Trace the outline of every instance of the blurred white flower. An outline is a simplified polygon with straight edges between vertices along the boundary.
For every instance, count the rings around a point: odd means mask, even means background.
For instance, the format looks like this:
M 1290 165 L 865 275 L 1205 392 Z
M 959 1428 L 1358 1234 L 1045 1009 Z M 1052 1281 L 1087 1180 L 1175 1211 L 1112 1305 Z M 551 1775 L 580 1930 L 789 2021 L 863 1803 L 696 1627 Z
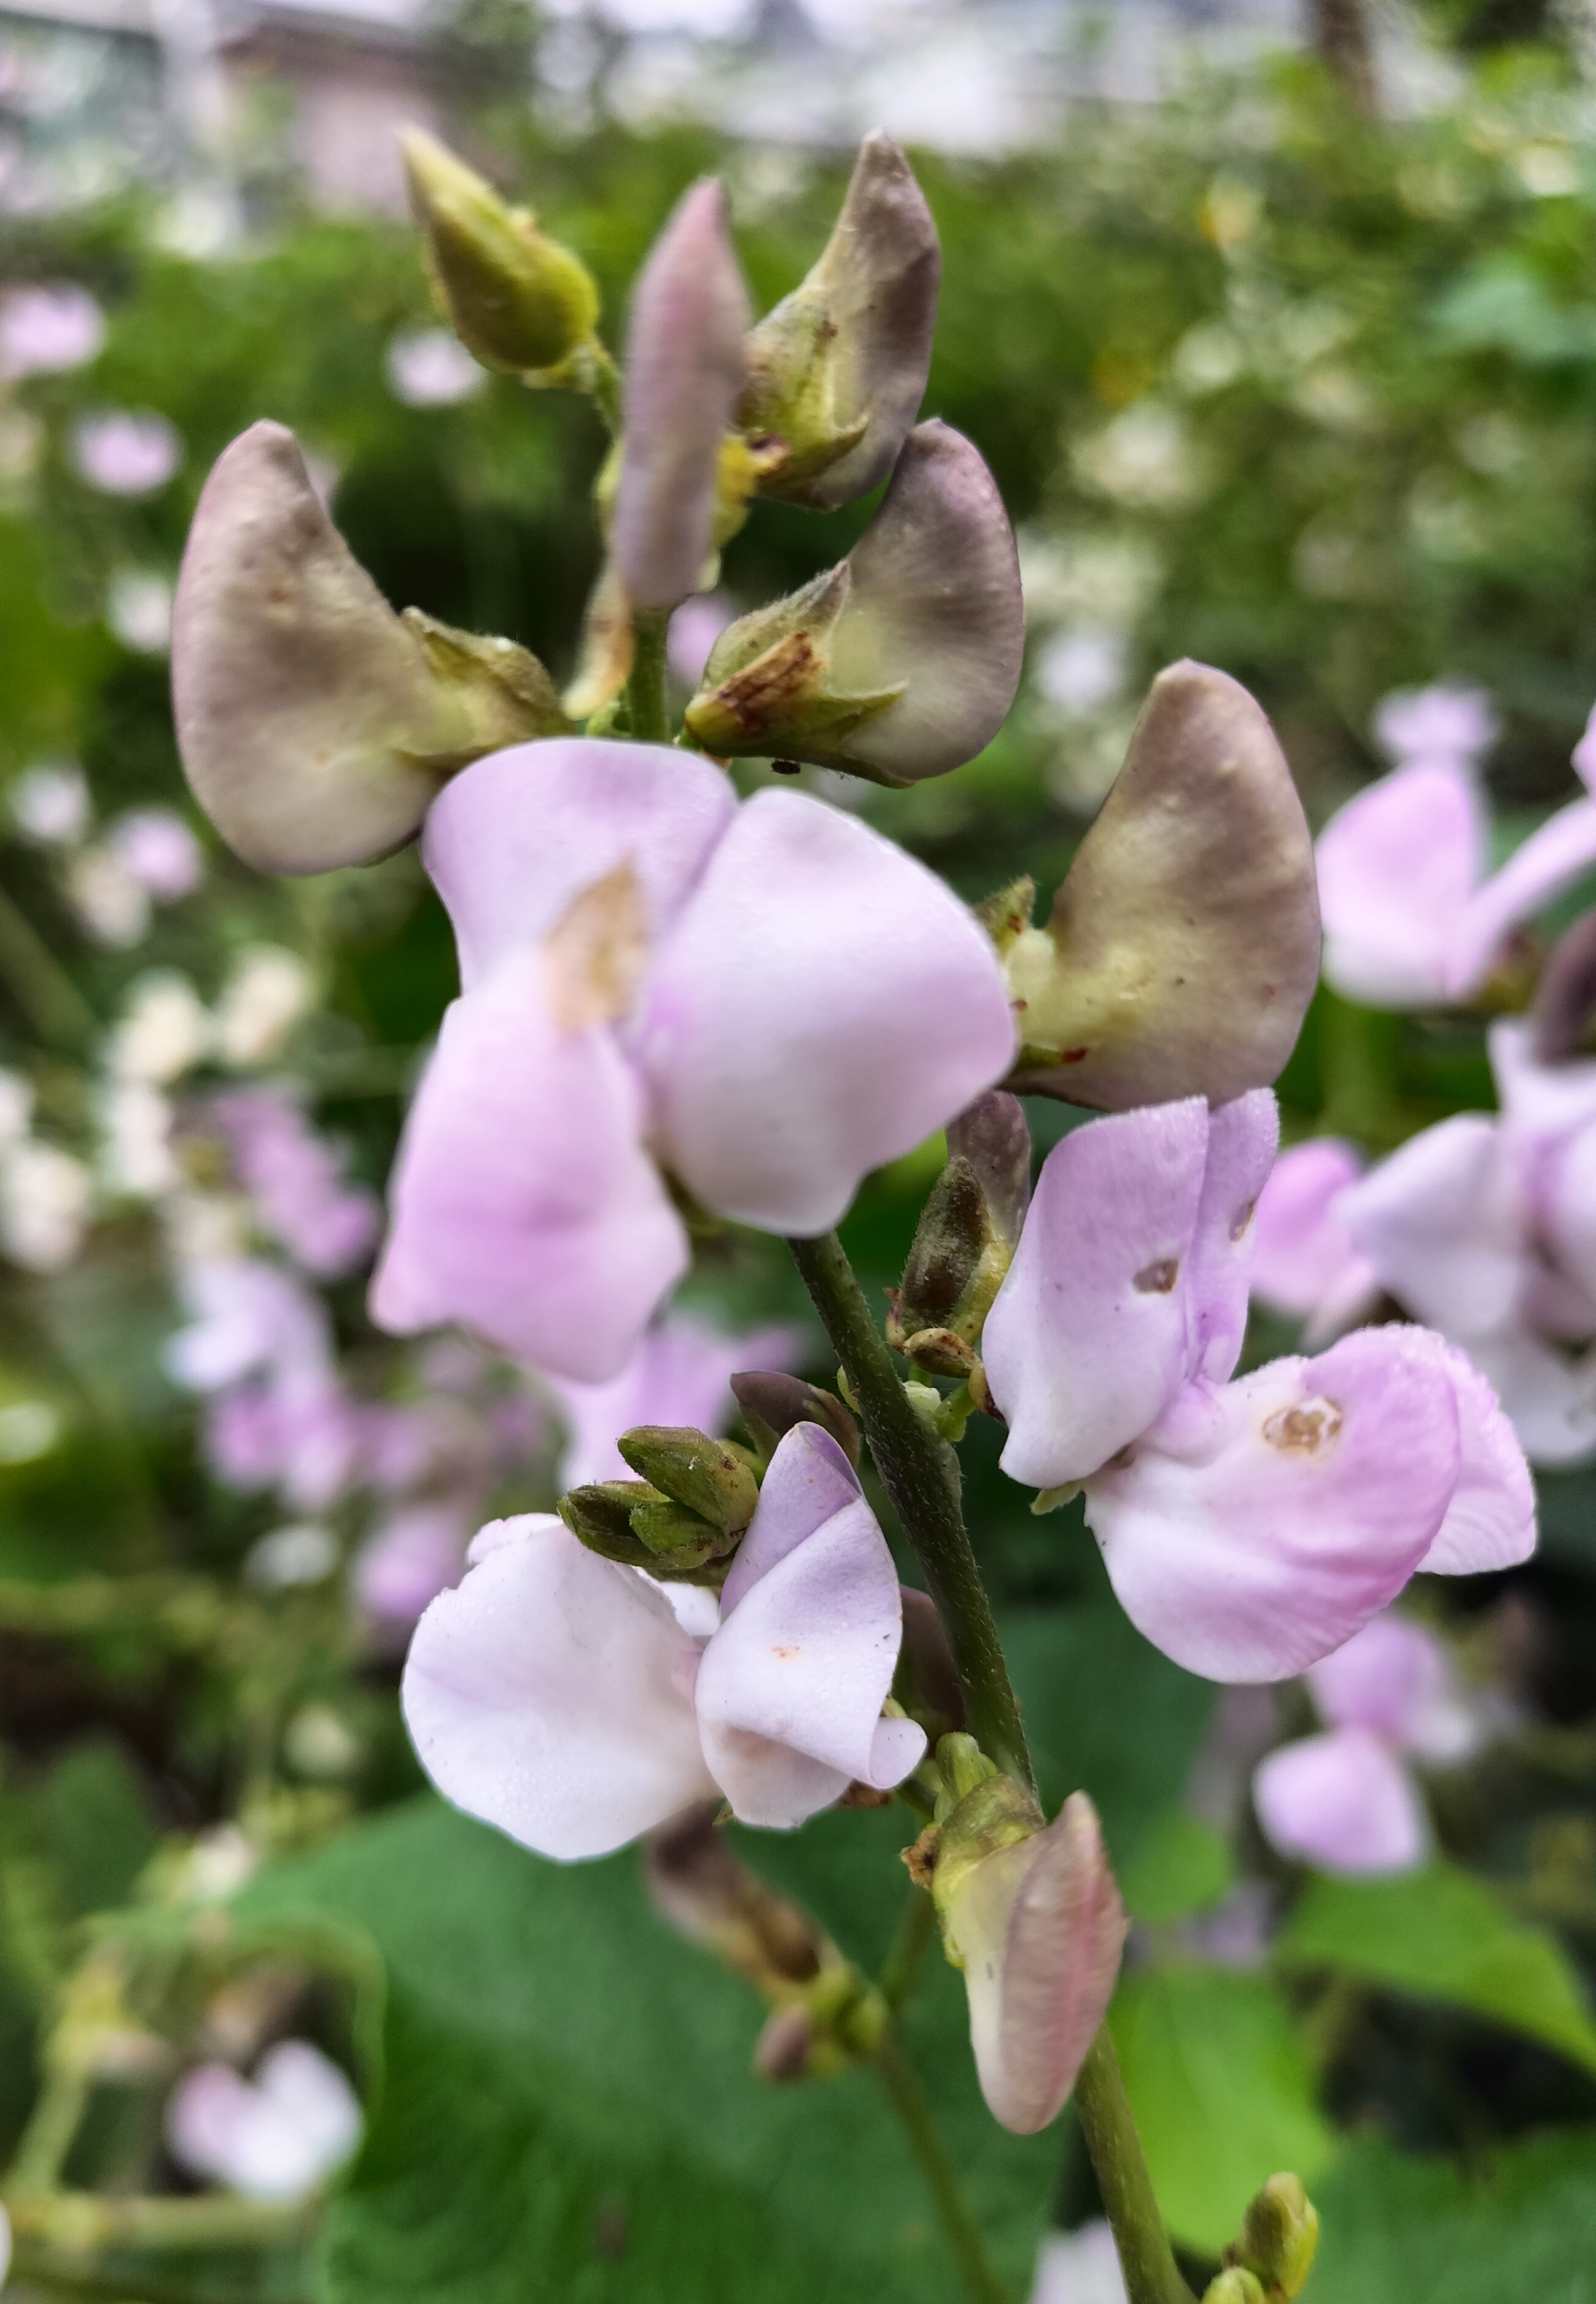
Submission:
M 286 2202 L 304 2198 L 351 2156 L 360 2140 L 362 2121 L 358 2099 L 344 2073 L 310 2043 L 292 2040 L 278 2043 L 261 2059 L 252 2084 L 225 2064 L 200 2066 L 186 2075 L 168 2102 L 165 2133 L 174 2156 L 190 2173 L 216 2181 L 251 2199 Z
M 167 1198 L 161 1211 L 172 1260 L 180 1274 L 200 1266 L 233 1262 L 246 1254 L 253 1230 L 253 1212 L 242 1195 L 179 1190 Z
M 180 817 L 166 809 L 149 809 L 128 812 L 110 827 L 105 839 L 107 849 L 151 898 L 159 902 L 175 902 L 193 892 L 203 876 L 203 853 L 194 834 Z
M 171 1146 L 173 1105 L 157 1088 L 141 1080 L 112 1081 L 102 1088 L 96 1102 L 101 1137 L 98 1167 L 101 1182 L 110 1192 L 141 1199 L 159 1199 L 181 1182 L 181 1172 Z
M 1052 2232 L 1042 2242 L 1030 2304 L 1125 2304 L 1126 2291 L 1112 2233 L 1107 2222 L 1099 2220 L 1069 2233 Z
M 307 963 L 291 950 L 263 944 L 245 949 L 221 995 L 216 1013 L 216 1048 L 223 1063 L 235 1069 L 260 1063 L 276 1054 L 290 1029 L 310 1004 L 314 993 L 314 978 Z
M 107 589 L 105 621 L 118 639 L 132 652 L 158 656 L 169 648 L 172 625 L 173 588 L 166 579 L 155 573 L 126 571 L 113 578 Z
M 1127 668 L 1125 642 L 1121 633 L 1086 627 L 1072 627 L 1057 632 L 1045 643 L 1037 658 L 1034 677 L 1039 690 L 1047 700 L 1068 715 L 1085 715 L 1120 694 Z
M 454 335 L 441 326 L 404 332 L 391 340 L 384 360 L 386 380 L 394 396 L 406 405 L 420 407 L 455 403 L 475 394 L 486 381 L 485 372 Z
M 98 354 L 105 340 L 106 326 L 102 310 L 93 295 L 73 284 L 57 284 L 12 290 L 0 300 L 0 377 L 13 379 L 34 373 L 62 372 L 84 365 Z
M 0 1249 L 14 1263 L 41 1274 L 61 1270 L 75 1258 L 89 1219 L 93 1179 L 85 1165 L 54 1146 L 30 1139 L 13 1147 L 0 1161 Z
M 283 1589 L 321 1583 L 333 1572 L 338 1563 L 338 1548 L 333 1535 L 324 1527 L 315 1522 L 297 1522 L 269 1532 L 254 1545 L 245 1559 L 244 1572 L 249 1581 L 265 1589 Z
M 72 460 L 82 479 L 103 493 L 137 497 L 156 491 L 172 479 L 182 460 L 182 441 L 174 426 L 155 411 L 108 411 L 80 419 L 72 433 Z
M 212 1019 L 189 979 L 176 970 L 150 970 L 132 987 L 123 1015 L 110 1037 L 106 1055 L 111 1072 L 122 1080 L 163 1085 L 174 1080 L 208 1051 L 213 1035 Z
M 89 817 L 89 799 L 86 780 L 78 764 L 66 760 L 39 762 L 24 770 L 11 786 L 8 804 L 19 834 L 37 846 L 74 845 L 86 830 Z
M 48 1402 L 37 1400 L 20 1400 L 0 1407 L 0 1464 L 15 1465 L 34 1461 L 52 1452 L 62 1436 L 63 1419 L 58 1410 Z
M 1245 348 L 1231 328 L 1222 322 L 1208 322 L 1190 329 L 1177 345 L 1172 365 L 1172 377 L 1178 388 L 1194 396 L 1222 389 L 1244 373 L 1247 365 Z
M 1076 444 L 1072 459 L 1076 476 L 1083 484 L 1116 501 L 1148 509 L 1174 510 L 1196 503 L 1206 493 L 1209 480 L 1207 462 L 1177 409 L 1150 398 L 1127 408 L 1103 428 Z
M 259 1866 L 259 1851 L 237 1825 L 226 1823 L 198 1836 L 188 1852 L 186 1861 L 173 1880 L 173 1891 L 178 1899 L 210 1902 L 225 1902 L 249 1882 Z
M 84 928 L 100 944 L 124 950 L 139 943 L 149 929 L 151 908 L 148 893 L 114 854 L 101 846 L 83 851 L 72 862 L 67 879 L 67 895 Z
M 284 1753 L 291 1766 L 304 1775 L 323 1781 L 347 1777 L 359 1766 L 363 1756 L 361 1743 L 345 1720 L 329 1705 L 315 1703 L 302 1707 L 290 1721 L 284 1735 Z

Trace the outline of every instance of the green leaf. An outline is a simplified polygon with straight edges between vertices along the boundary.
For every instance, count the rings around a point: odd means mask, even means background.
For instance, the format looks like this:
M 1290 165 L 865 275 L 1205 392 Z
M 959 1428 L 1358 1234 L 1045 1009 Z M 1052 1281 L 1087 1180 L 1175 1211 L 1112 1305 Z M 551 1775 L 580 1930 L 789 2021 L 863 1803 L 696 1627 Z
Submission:
M 1554 2047 L 1587 2070 L 1596 2072 L 1596 2032 L 1576 1971 L 1557 1940 L 1544 1929 L 1513 1919 L 1487 1885 L 1452 1866 L 1437 1863 L 1417 1872 L 1385 1880 L 1353 1881 L 1318 1877 L 1312 1882 L 1278 1942 L 1280 1956 L 1297 1964 L 1329 1964 L 1372 1983 L 1467 2008 Z
M 1233 1882 L 1234 1868 L 1227 1844 L 1212 1827 L 1178 1809 L 1169 1809 L 1153 1822 L 1142 1837 L 1128 1862 L 1120 1870 L 1120 1885 L 1128 1910 L 1137 1919 L 1156 1927 L 1208 1909 L 1223 1900 Z
M 1235 2235 L 1248 2200 L 1271 2173 L 1290 2169 L 1310 2182 L 1330 2156 L 1334 2139 L 1315 2105 L 1311 2070 L 1279 1989 L 1263 1976 L 1183 1963 L 1132 1971 L 1124 1976 L 1110 2012 L 1110 2026 L 1161 2208 L 1175 2236 L 1194 2248 L 1216 2253 Z
M 1150 1825 L 1180 1799 L 1217 1694 L 1214 1685 L 1185 1673 L 1142 1639 L 1110 1596 L 1070 1608 L 1041 1610 L 1005 1617 L 1001 1627 L 1006 1656 L 1021 1702 L 1045 1803 L 1050 1814 L 1077 1788 L 1088 1792 L 1099 1808 L 1111 1857 L 1117 1867 L 1126 1862 Z
M 1549 2133 L 1503 2150 L 1466 2177 L 1448 2159 L 1401 2156 L 1379 2139 L 1359 2139 L 1312 2191 L 1321 2219 L 1321 2245 L 1307 2294 L 1312 2304 L 1596 2304 L 1596 2129 Z
M 366 2149 L 327 2219 L 321 2291 L 327 2304 L 823 2304 L 860 2295 L 879 2304 L 955 2304 L 959 2293 L 922 2181 L 870 2072 L 776 2089 L 751 2078 L 749 2058 L 764 2011 L 755 1993 L 669 1932 L 648 1907 L 634 1855 L 571 1868 L 546 1864 L 436 1802 L 403 1808 L 307 1859 L 265 1875 L 241 1902 L 241 1918 L 334 1911 L 362 1923 L 386 1956 L 390 1984 L 384 2087 Z M 1057 2162 L 1054 2140 L 1010 2139 L 989 2119 L 972 2082 L 962 1986 L 932 1950 L 907 2030 L 949 2147 L 1006 2276 L 1018 2291 L 1028 2280 Z M 741 1848 L 806 1897 L 851 1953 L 878 1958 L 905 1897 L 896 1812 L 823 1816 L 799 1835 L 739 1835 Z
M 79 1915 L 106 1910 L 129 1901 L 138 1876 L 159 1843 L 146 1787 L 122 1747 L 106 1739 L 76 1746 L 55 1764 L 40 1792 L 42 1822 L 62 1868 L 72 1908 Z

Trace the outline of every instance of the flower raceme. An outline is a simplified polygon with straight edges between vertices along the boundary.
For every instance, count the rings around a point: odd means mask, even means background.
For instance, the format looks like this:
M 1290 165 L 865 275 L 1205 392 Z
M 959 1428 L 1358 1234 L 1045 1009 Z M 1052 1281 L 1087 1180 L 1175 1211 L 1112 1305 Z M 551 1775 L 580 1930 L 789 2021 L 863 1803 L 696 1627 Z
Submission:
M 1325 935 L 1324 973 L 1331 987 L 1349 998 L 1380 1008 L 1411 1009 L 1465 1000 L 1481 989 L 1509 935 L 1596 865 L 1596 800 L 1588 794 L 1561 809 L 1526 840 L 1499 871 L 1487 877 L 1488 826 L 1473 760 L 1494 733 L 1477 692 L 1438 690 L 1388 702 L 1380 729 L 1401 765 L 1347 803 L 1327 824 L 1315 851 Z M 1596 772 L 1596 736 L 1588 726 L 1573 761 L 1588 789 Z
M 1460 1352 L 1427 1330 L 1405 1326 L 1362 1329 L 1315 1359 L 1286 1358 L 1232 1382 L 1244 1336 L 1255 1204 L 1273 1162 L 1278 1121 L 1272 1092 L 1261 1089 L 1212 1111 L 1199 1098 L 1114 1115 L 1074 1131 L 1048 1156 L 1014 1262 L 987 1321 L 982 1347 L 989 1391 L 1011 1427 L 1001 1462 L 1012 1477 L 1046 1489 L 1080 1485 L 1116 1595 L 1139 1630 L 1187 1670 L 1226 1681 L 1272 1681 L 1295 1674 L 1338 1647 L 1393 1599 L 1414 1571 L 1474 1572 L 1522 1561 L 1534 1546 L 1533 1496 L 1521 1451 L 1488 1383 Z
M 463 983 L 409 1116 L 392 1187 L 392 1226 L 371 1296 L 378 1325 L 403 1333 L 459 1318 L 533 1365 L 585 1384 L 615 1376 L 688 1261 L 688 1233 L 666 1182 L 667 1173 L 712 1213 L 785 1234 L 819 1235 L 838 1220 L 867 1171 L 909 1150 L 1005 1073 L 1014 1048 L 1012 1019 L 997 957 L 982 929 L 938 879 L 857 820 L 802 794 L 768 790 L 743 804 L 712 765 L 660 747 L 569 739 L 509 750 L 462 772 L 431 809 L 422 855 L 455 926 Z
M 1456 1690 L 1445 1648 L 1422 1625 L 1384 1613 L 1306 1673 L 1308 1687 L 1327 1727 L 1323 1732 L 1284 1745 L 1265 1758 L 1253 1775 L 1253 1800 L 1263 1831 L 1278 1851 L 1338 1873 L 1371 1876 L 1411 1869 L 1422 1861 L 1430 1847 L 1428 1818 L 1407 1759 L 1456 1763 L 1477 1743 L 1477 1726 Z
M 464 1583 L 433 1602 L 420 1623 L 403 1674 L 404 1716 L 425 1768 L 445 1797 L 546 1856 L 574 1859 L 611 1851 L 696 1800 L 722 1794 L 744 1823 L 790 1828 L 837 1799 L 855 1779 L 884 1791 L 901 1782 L 923 1757 L 925 1734 L 913 1721 L 882 1717 L 903 1632 L 899 1588 L 891 1555 L 845 1453 L 827 1432 L 805 1423 L 787 1433 L 772 1459 L 755 1513 L 719 1595 L 659 1584 L 586 1550 L 558 1520 L 542 1514 L 489 1524 L 475 1539 Z

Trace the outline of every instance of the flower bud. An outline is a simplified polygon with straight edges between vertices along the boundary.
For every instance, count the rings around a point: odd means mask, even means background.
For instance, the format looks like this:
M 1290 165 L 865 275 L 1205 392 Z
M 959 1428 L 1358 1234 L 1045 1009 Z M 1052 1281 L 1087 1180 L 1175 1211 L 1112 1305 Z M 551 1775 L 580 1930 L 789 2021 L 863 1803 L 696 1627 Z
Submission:
M 778 469 L 760 483 L 763 495 L 815 510 L 832 510 L 872 489 L 890 470 L 920 408 L 928 375 L 940 273 L 940 252 L 934 222 L 908 161 L 891 138 L 877 130 L 864 139 L 837 223 L 825 250 L 804 281 L 752 330 L 746 345 L 748 381 L 737 415 L 745 432 L 778 440 L 785 452 Z
M 821 1427 L 839 1444 L 853 1469 L 859 1468 L 862 1444 L 858 1426 L 846 1406 L 836 1396 L 794 1375 L 773 1371 L 752 1371 L 733 1375 L 730 1385 L 751 1436 L 762 1454 L 772 1455 L 779 1440 L 799 1422 L 812 1422 Z
M 1073 1793 L 1053 1823 L 1043 1827 L 1031 1795 L 1006 1776 L 978 1783 L 940 1825 L 932 1885 L 948 1957 L 965 1972 L 973 2053 L 983 2095 L 994 2116 L 1014 2133 L 1033 2133 L 1048 2124 L 1062 2107 L 1105 2014 L 1116 1978 L 1127 1921 L 1105 1853 L 1096 1811 L 1085 1793 Z
M 1320 929 L 1312 841 L 1289 769 L 1262 709 L 1237 682 L 1213 668 L 1182 661 L 1155 680 L 1119 775 L 1072 863 L 1046 928 L 1024 928 L 1010 943 L 1004 959 L 1023 1043 L 1013 1086 L 1112 1111 L 1204 1094 L 1217 1105 L 1273 1081 L 1291 1052 L 1319 976 Z
M 645 1844 L 645 1877 L 650 1898 L 664 1918 L 685 1938 L 710 1951 L 767 1993 L 780 1997 L 812 1982 L 825 1965 L 841 1957 L 816 1922 L 801 1908 L 779 1893 L 739 1859 L 715 1823 L 719 1803 L 700 1803 L 649 1834 Z
M 1273 2175 L 1252 2198 L 1244 2215 L 1239 2241 L 1227 2252 L 1241 2268 L 1256 2276 L 1270 2300 L 1295 2300 L 1305 2286 L 1319 2243 L 1320 2220 L 1299 2177 L 1288 2172 Z
M 412 127 L 400 135 L 413 213 L 426 237 L 428 267 L 439 301 L 457 335 L 477 360 L 490 368 L 536 376 L 554 369 L 594 335 L 598 312 L 598 287 L 579 258 L 539 233 L 529 210 L 507 208 L 488 182 L 428 132 Z
M 566 728 L 552 688 L 537 660 L 507 640 L 478 640 L 419 614 L 396 615 L 344 545 L 313 490 L 292 432 L 263 420 L 234 440 L 216 464 L 200 496 L 180 574 L 173 627 L 173 687 L 179 748 L 194 795 L 233 849 L 258 869 L 293 875 L 373 860 L 412 837 L 443 780 L 489 750 Z
M 847 559 L 786 599 L 734 623 L 718 639 L 685 718 L 691 733 L 713 754 L 784 757 L 851 772 L 883 784 L 902 785 L 948 772 L 979 753 L 1002 724 L 1017 687 L 1024 635 L 1014 541 L 993 479 L 974 446 L 949 427 L 933 420 L 911 432 L 877 516 Z
M 923 1368 L 949 1376 L 966 1376 L 973 1364 L 987 1314 L 1013 1258 L 1031 1189 L 1031 1144 L 1023 1113 L 1016 1097 L 992 1091 L 948 1128 L 949 1161 L 925 1204 L 887 1324 L 888 1341 Z
M 810 2012 L 801 2002 L 775 2009 L 760 2030 L 753 2055 L 753 2069 L 758 2076 L 776 2084 L 806 2077 L 815 2046 L 815 2026 Z
M 740 1533 L 750 1524 L 759 1502 L 759 1484 L 751 1470 L 725 1444 L 693 1428 L 649 1426 L 632 1428 L 616 1444 L 624 1461 L 654 1487 L 719 1530 Z
M 642 1481 L 614 1480 L 577 1487 L 558 1499 L 558 1512 L 567 1527 L 590 1551 L 662 1579 L 719 1586 L 736 1539 Z
M 610 543 L 618 574 L 632 601 L 641 609 L 666 609 L 699 588 L 712 546 L 721 446 L 743 384 L 743 336 L 750 319 L 746 291 L 727 234 L 724 191 L 709 179 L 689 190 L 656 242 L 635 288 L 627 347 L 624 383 L 624 438 Z
M 1204 2291 L 1202 2304 L 1268 2304 L 1265 2290 L 1251 2272 L 1242 2267 L 1228 2267 L 1215 2277 Z
M 601 1556 L 633 1567 L 649 1568 L 656 1565 L 653 1552 L 632 1532 L 632 1512 L 640 1505 L 666 1503 L 666 1499 L 646 1481 L 613 1480 L 575 1487 L 559 1498 L 556 1510 L 565 1524 L 583 1546 Z
M 1591 1053 L 1592 1026 L 1596 1021 L 1596 910 L 1577 919 L 1558 941 L 1548 958 L 1534 995 L 1530 1011 L 1535 1061 L 1543 1065 L 1561 1063 Z

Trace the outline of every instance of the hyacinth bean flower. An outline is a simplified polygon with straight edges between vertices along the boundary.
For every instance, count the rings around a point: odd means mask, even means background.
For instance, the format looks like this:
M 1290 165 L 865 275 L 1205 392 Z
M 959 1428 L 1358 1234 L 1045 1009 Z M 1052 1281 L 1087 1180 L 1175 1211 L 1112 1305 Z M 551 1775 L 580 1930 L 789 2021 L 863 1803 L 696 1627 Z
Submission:
M 217 1098 L 212 1109 L 225 1139 L 235 1168 L 265 1226 L 305 1270 L 321 1278 L 338 1277 L 354 1269 L 370 1248 L 380 1224 L 379 1205 L 372 1192 L 345 1182 L 337 1154 L 311 1129 L 299 1103 L 281 1088 L 262 1087 L 239 1090 Z
M 1307 1683 L 1327 1730 L 1280 1747 L 1261 1761 L 1253 1777 L 1253 1801 L 1265 1835 L 1280 1853 L 1339 1874 L 1390 1874 L 1415 1868 L 1431 1845 L 1427 1816 L 1407 1758 L 1452 1763 L 1465 1757 L 1477 1741 L 1477 1726 L 1457 1692 L 1445 1650 L 1434 1636 L 1409 1619 L 1388 1614 L 1375 1617 L 1346 1644 L 1308 1670 Z
M 1329 1334 L 1379 1291 L 1465 1351 L 1493 1385 L 1531 1461 L 1550 1465 L 1576 1463 L 1596 1452 L 1596 1375 L 1587 1349 L 1596 1339 L 1596 1062 L 1540 1063 L 1531 1025 L 1506 1019 L 1488 1037 L 1501 1114 L 1458 1114 L 1416 1136 L 1364 1174 L 1351 1148 L 1320 1141 L 1296 1147 L 1282 1157 L 1260 1199 L 1255 1292 L 1285 1311 L 1308 1314 L 1308 1334 Z
M 251 2082 L 226 2065 L 213 2063 L 186 2073 L 167 2102 L 166 2139 L 174 2159 L 191 2174 L 218 2182 L 250 2199 L 288 2203 L 306 2198 L 352 2156 L 361 2139 L 362 2122 L 358 2098 L 342 2071 L 308 2042 L 286 2039 L 263 2055 Z
M 743 340 L 751 317 L 747 293 L 727 233 L 725 191 L 714 180 L 702 180 L 686 192 L 653 247 L 635 287 L 626 347 L 623 449 L 611 541 L 615 564 L 632 602 L 646 609 L 668 608 L 698 589 L 712 547 L 719 455 L 744 381 Z
M 836 1223 L 867 1171 L 911 1149 L 1005 1072 L 1014 1051 L 1013 1024 L 996 955 L 983 931 L 940 881 L 856 819 L 802 794 L 768 789 L 743 805 L 718 768 L 666 748 L 571 739 L 510 750 L 458 775 L 429 812 L 421 852 L 455 927 L 463 984 L 409 1115 L 391 1187 L 392 1225 L 370 1297 L 378 1325 L 402 1334 L 458 1319 L 539 1368 L 588 1385 L 615 1377 L 688 1262 L 688 1233 L 664 1181 L 667 1173 L 712 1213 L 781 1233 L 817 1236 Z
M 558 1520 L 542 1514 L 489 1524 L 475 1539 L 463 1584 L 433 1602 L 419 1625 L 404 1672 L 403 1707 L 421 1763 L 445 1797 L 542 1854 L 566 1859 L 603 1855 L 699 1800 L 722 1794 L 743 1822 L 790 1828 L 837 1799 L 854 1780 L 889 1790 L 920 1762 L 926 1737 L 912 1721 L 881 1717 L 901 1645 L 901 1597 L 891 1554 L 844 1453 L 818 1426 L 798 1425 L 780 1443 L 765 1478 L 758 1508 L 717 1602 L 706 1589 L 672 1589 L 586 1550 Z
M 1523 1454 L 1487 1381 L 1441 1336 L 1407 1326 L 1362 1329 L 1315 1359 L 1286 1358 L 1231 1382 L 1243 1340 L 1255 1205 L 1273 1160 L 1278 1122 L 1272 1092 L 1260 1089 L 1211 1113 L 1201 1098 L 1114 1115 L 1075 1130 L 1048 1155 L 1013 1265 L 988 1318 L 983 1344 L 988 1384 L 1010 1427 L 1001 1462 L 1012 1477 L 1046 1490 L 1079 1485 L 1116 1596 L 1143 1635 L 1189 1670 L 1221 1681 L 1288 1678 L 1338 1647 L 1398 1593 L 1414 1571 L 1472 1572 L 1523 1560 L 1535 1542 L 1532 1494 Z
M 639 1426 L 684 1427 L 716 1435 L 723 1431 L 734 1410 L 730 1377 L 744 1369 L 789 1369 L 797 1355 L 801 1338 L 789 1328 L 770 1327 L 739 1335 L 727 1335 L 685 1312 L 672 1311 L 649 1329 L 619 1374 L 606 1383 L 589 1385 L 555 1378 L 552 1386 L 567 1419 L 568 1440 L 559 1467 L 558 1484 L 562 1490 L 614 1478 L 629 1479 L 634 1475 L 615 1444 L 619 1436 Z
M 1425 740 L 1401 766 L 1346 803 L 1328 823 L 1316 845 L 1327 981 L 1346 996 L 1381 1009 L 1413 1009 L 1468 999 L 1484 985 L 1507 936 L 1596 866 L 1596 799 L 1585 796 L 1562 808 L 1530 836 L 1497 873 L 1488 875 L 1489 824 L 1471 753 L 1490 738 L 1485 724 L 1464 724 L 1414 728 L 1406 733 Z M 1596 741 L 1588 726 L 1573 760 L 1587 788 L 1596 769 Z

